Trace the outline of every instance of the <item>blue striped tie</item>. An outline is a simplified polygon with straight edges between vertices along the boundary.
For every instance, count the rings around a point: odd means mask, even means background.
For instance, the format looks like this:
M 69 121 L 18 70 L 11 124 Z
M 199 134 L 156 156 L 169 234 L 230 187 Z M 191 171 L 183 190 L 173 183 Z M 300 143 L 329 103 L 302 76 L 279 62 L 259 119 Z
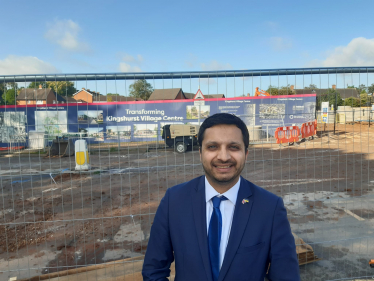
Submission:
M 220 268 L 220 255 L 219 253 L 222 229 L 222 216 L 220 210 L 220 205 L 221 201 L 227 200 L 227 198 L 223 196 L 219 197 L 216 196 L 211 199 L 213 203 L 213 210 L 210 221 L 208 235 L 209 253 L 210 257 L 210 261 L 212 272 L 213 281 L 217 281 L 218 279 Z

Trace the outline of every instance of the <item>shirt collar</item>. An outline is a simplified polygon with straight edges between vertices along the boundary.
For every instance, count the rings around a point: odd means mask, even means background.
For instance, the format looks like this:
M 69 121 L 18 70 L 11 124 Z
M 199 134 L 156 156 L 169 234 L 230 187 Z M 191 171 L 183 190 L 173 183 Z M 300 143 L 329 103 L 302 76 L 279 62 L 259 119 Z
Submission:
M 241 177 L 239 177 L 239 179 L 237 183 L 227 191 L 225 193 L 221 194 L 219 193 L 211 186 L 206 177 L 205 178 L 205 194 L 206 202 L 207 202 L 217 195 L 222 196 L 220 195 L 224 196 L 235 205 L 236 205 L 236 202 L 239 189 L 241 180 Z

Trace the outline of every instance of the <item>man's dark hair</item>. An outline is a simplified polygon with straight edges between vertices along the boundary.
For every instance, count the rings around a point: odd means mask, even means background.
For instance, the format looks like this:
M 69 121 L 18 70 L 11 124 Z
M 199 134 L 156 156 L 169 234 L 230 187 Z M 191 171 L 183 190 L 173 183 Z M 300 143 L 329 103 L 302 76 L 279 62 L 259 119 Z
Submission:
M 198 134 L 198 143 L 200 147 L 201 150 L 202 146 L 202 143 L 204 138 L 204 134 L 205 130 L 214 126 L 219 125 L 234 125 L 238 127 L 241 131 L 243 136 L 243 140 L 245 147 L 245 151 L 247 151 L 249 144 L 249 134 L 248 129 L 244 122 L 238 117 L 232 114 L 226 113 L 217 113 L 207 118 L 201 125 Z

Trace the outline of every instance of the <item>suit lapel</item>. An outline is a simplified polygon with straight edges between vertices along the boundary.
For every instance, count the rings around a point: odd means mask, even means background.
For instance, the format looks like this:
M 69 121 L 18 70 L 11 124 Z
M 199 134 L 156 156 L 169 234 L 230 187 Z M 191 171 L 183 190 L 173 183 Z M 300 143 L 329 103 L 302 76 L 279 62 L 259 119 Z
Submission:
M 207 235 L 206 212 L 205 189 L 205 177 L 203 176 L 199 179 L 198 186 L 192 190 L 192 205 L 194 217 L 195 226 L 197 233 L 198 241 L 204 266 L 208 281 L 212 281 L 212 276 L 208 248 Z
M 249 184 L 250 183 L 241 177 L 241 182 L 235 207 L 233 219 L 231 228 L 230 235 L 225 255 L 220 272 L 219 276 L 218 281 L 222 281 L 224 278 L 227 272 L 236 253 L 241 241 L 249 219 L 253 203 L 253 198 L 251 198 L 252 193 Z M 247 199 L 249 203 L 242 203 L 242 199 Z

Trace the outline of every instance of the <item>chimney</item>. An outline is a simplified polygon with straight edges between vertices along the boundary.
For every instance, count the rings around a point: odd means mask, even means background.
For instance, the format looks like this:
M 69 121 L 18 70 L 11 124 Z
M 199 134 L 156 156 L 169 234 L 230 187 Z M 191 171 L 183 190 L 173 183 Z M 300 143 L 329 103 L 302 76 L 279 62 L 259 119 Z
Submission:
M 250 93 L 247 93 L 247 97 L 250 97 Z
M 291 85 L 290 88 L 292 92 L 294 89 L 294 85 Z
M 90 89 L 87 89 L 87 91 L 90 91 Z
M 333 84 L 332 87 L 332 89 L 336 90 L 334 89 L 336 89 L 336 85 Z
M 82 88 L 82 90 L 85 90 L 85 88 Z
M 39 89 L 42 89 L 42 84 L 39 84 Z

